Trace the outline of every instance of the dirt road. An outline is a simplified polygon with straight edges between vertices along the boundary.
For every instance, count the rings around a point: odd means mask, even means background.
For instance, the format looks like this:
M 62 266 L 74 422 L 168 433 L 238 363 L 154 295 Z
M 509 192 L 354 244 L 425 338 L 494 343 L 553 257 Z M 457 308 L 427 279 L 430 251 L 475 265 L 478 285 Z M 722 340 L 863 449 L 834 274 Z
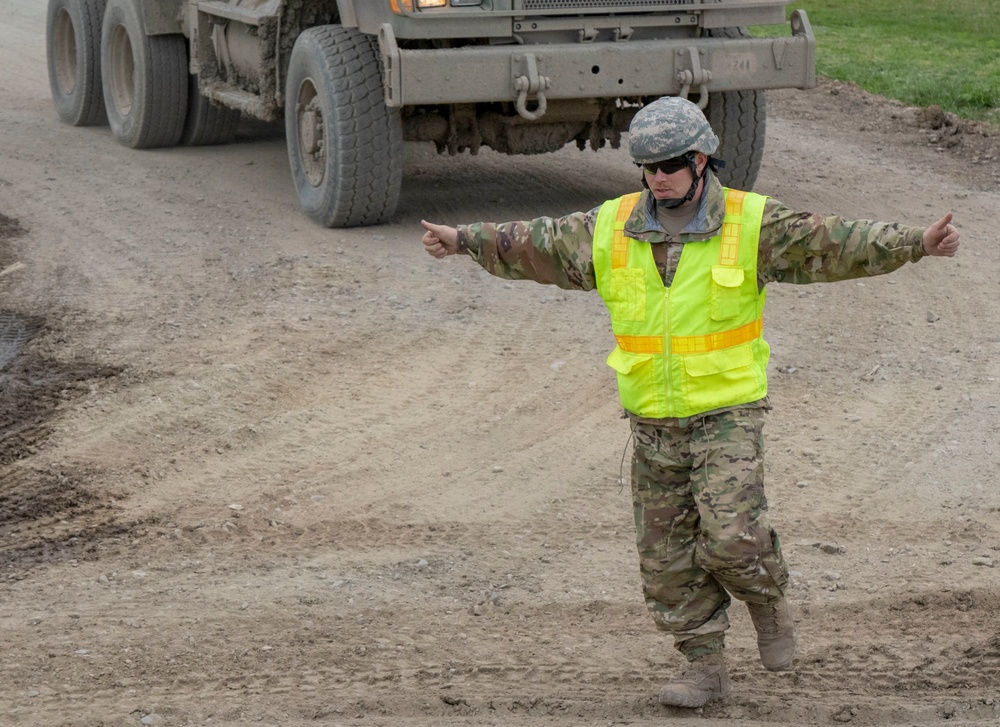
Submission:
M 1000 716 L 1000 409 L 1000 312 L 995 215 L 1000 206 L 998 139 L 840 86 L 771 95 L 767 154 L 758 189 L 796 208 L 925 225 L 952 209 L 965 239 L 959 259 L 922 261 L 887 277 L 833 285 L 771 286 L 766 332 L 773 347 L 767 491 L 791 567 L 802 649 L 794 671 L 773 675 L 759 667 L 746 609 L 734 604 L 728 652 L 735 683 L 733 700 L 692 713 L 656 705 L 657 686 L 682 664 L 645 612 L 638 584 L 628 487 L 619 484 L 628 434 L 604 359 L 613 339 L 597 296 L 492 279 L 466 260 L 434 261 L 420 251 L 418 220 L 513 219 L 585 209 L 635 187 L 637 177 L 624 152 L 564 152 L 537 158 L 438 157 L 427 147 L 408 148 L 401 208 L 392 226 L 341 231 L 319 229 L 297 212 L 281 130 L 247 123 L 233 146 L 137 152 L 116 145 L 106 128 L 78 129 L 59 124 L 50 101 L 45 66 L 43 0 L 0 0 L 0 271 L 0 320 L 13 355 L 0 372 L 0 725 L 547 725 L 558 727 L 617 724 L 880 725 L 996 724 Z

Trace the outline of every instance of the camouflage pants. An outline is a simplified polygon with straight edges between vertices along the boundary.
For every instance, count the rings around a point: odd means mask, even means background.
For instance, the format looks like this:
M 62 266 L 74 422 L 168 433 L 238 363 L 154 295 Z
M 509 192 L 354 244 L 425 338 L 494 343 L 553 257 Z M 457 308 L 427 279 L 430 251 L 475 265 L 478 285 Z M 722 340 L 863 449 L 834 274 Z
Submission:
M 769 525 L 763 485 L 763 409 L 746 409 L 698 418 L 684 428 L 638 423 L 634 425 L 635 444 L 632 465 L 632 489 L 641 575 L 646 603 L 659 629 L 674 635 L 675 646 L 690 659 L 722 650 L 730 596 L 754 603 L 770 603 L 780 598 L 789 576 L 777 535 Z

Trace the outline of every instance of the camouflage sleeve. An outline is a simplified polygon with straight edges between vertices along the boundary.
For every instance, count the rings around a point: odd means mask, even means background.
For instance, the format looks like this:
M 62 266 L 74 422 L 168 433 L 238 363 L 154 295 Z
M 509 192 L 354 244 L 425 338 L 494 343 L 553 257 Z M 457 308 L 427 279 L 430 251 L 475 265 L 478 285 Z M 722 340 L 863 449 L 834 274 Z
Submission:
M 458 227 L 459 247 L 491 274 L 505 279 L 527 279 L 546 284 L 553 284 L 565 289 L 592 290 L 596 288 L 592 257 L 593 232 L 598 209 L 586 213 L 576 213 L 560 218 L 543 217 L 534 220 L 504 223 L 479 223 Z
M 758 273 L 762 283 L 773 282 L 795 283 L 828 282 L 884 274 L 896 270 L 907 262 L 915 262 L 924 256 L 922 241 L 924 228 L 908 227 L 893 223 L 865 221 L 849 221 L 837 216 L 823 216 L 819 214 L 794 212 L 770 198 L 766 204 L 762 223 L 758 259 Z

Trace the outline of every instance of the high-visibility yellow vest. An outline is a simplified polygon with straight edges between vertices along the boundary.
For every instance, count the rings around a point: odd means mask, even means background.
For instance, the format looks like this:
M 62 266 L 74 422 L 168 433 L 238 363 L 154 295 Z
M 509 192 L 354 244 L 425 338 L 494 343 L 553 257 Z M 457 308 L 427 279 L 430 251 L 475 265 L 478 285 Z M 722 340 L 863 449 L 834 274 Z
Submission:
M 766 370 L 770 348 L 762 337 L 765 292 L 758 289 L 756 268 L 761 221 L 766 196 L 726 189 L 726 215 L 720 234 L 706 241 L 685 243 L 671 286 L 666 288 L 657 269 L 649 243 L 625 237 L 624 226 L 638 200 L 638 193 L 607 202 L 601 207 L 595 224 L 593 257 L 597 287 L 609 311 L 617 346 L 606 361 L 617 373 L 620 398 L 624 409 L 644 418 L 679 418 L 762 399 L 767 393 Z

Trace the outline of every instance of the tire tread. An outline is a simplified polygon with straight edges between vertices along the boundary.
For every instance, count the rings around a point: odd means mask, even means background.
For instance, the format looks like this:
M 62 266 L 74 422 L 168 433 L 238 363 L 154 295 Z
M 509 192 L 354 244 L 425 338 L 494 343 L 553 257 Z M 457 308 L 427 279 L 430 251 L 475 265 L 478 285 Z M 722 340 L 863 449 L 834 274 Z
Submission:
M 103 99 L 101 73 L 101 31 L 106 0 L 60 0 L 49 3 L 47 14 L 47 54 L 51 89 L 57 112 L 63 121 L 74 126 L 97 126 L 106 124 L 108 120 Z M 77 43 L 78 78 L 73 93 L 66 95 L 61 94 L 57 80 L 53 55 L 56 50 L 54 46 L 53 24 L 56 12 L 64 7 L 79 25 L 82 43 Z
M 198 88 L 198 77 L 190 73 L 189 78 L 188 107 L 187 115 L 180 143 L 187 146 L 217 145 L 231 142 L 237 133 L 241 117 L 240 111 L 217 105 L 201 94 Z
M 385 107 L 377 49 L 373 37 L 339 26 L 320 26 L 304 31 L 296 45 L 303 55 L 315 52 L 331 91 L 338 97 L 333 103 L 331 124 L 337 141 L 327 138 L 327 153 L 336 155 L 326 166 L 337 175 L 336 183 L 327 183 L 318 204 L 305 210 L 317 221 L 329 227 L 342 227 L 378 224 L 387 220 L 395 212 L 402 176 L 402 133 L 398 115 Z M 286 112 L 289 135 L 296 133 L 294 107 L 297 92 L 290 88 L 286 94 L 291 112 Z M 289 152 L 294 176 L 297 163 L 296 152 L 290 144 Z M 295 180 L 302 196 L 301 181 Z
M 105 103 L 113 135 L 123 145 L 133 148 L 154 148 L 176 146 L 180 141 L 186 119 L 188 99 L 187 40 L 180 34 L 147 36 L 144 31 L 139 0 L 107 0 L 102 30 L 101 58 L 105 66 L 102 70 Z M 120 24 L 127 30 L 135 59 L 134 74 L 136 79 L 130 113 L 123 117 L 116 107 L 111 87 L 112 69 L 106 62 L 110 60 L 110 37 L 115 27 Z

